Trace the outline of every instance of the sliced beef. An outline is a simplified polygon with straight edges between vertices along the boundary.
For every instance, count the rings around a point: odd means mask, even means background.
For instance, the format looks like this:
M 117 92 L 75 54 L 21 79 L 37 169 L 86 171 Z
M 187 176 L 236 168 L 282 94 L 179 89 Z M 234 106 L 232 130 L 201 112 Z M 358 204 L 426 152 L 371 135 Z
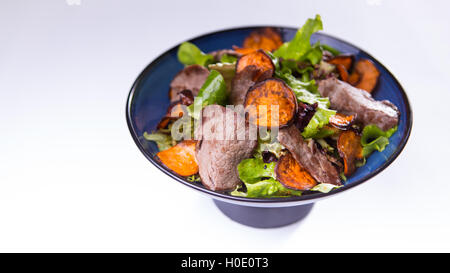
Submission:
M 293 124 L 292 126 L 279 130 L 278 137 L 279 142 L 291 152 L 295 160 L 301 164 L 309 173 L 312 176 L 320 183 L 327 183 L 337 185 L 341 185 L 339 175 L 337 170 L 327 158 L 316 146 L 313 140 L 305 141 L 300 132 Z
M 253 86 L 257 81 L 254 80 L 260 72 L 256 66 L 250 65 L 243 69 L 243 70 L 236 74 L 232 81 L 230 98 L 230 102 L 234 105 L 244 105 L 245 97 L 249 88 Z M 258 81 L 262 81 L 271 77 L 272 75 L 272 71 L 267 71 L 258 77 Z
M 169 97 L 172 102 L 179 101 L 180 97 L 179 93 L 184 90 L 190 90 L 195 97 L 198 93 L 200 88 L 201 88 L 209 74 L 208 69 L 202 66 L 198 65 L 191 65 L 186 67 L 177 74 L 172 81 L 170 85 Z
M 321 95 L 330 98 L 331 109 L 335 109 L 344 114 L 349 115 L 356 115 L 356 121 L 365 124 L 363 125 L 374 124 L 383 130 L 387 130 L 397 125 L 399 117 L 399 112 L 397 107 L 387 100 L 379 101 L 374 100 L 370 93 L 360 89 L 356 88 L 349 84 L 336 79 L 337 78 L 330 78 L 319 82 L 319 91 Z
M 205 107 L 202 111 L 202 124 L 196 128 L 195 135 L 198 140 L 196 150 L 196 157 L 199 167 L 199 172 L 203 185 L 207 188 L 216 191 L 232 191 L 241 183 L 238 175 L 237 166 L 243 159 L 251 157 L 253 152 L 257 145 L 257 140 L 249 140 L 248 133 L 245 123 L 245 118 L 234 111 L 218 105 L 211 105 Z M 244 125 L 243 130 L 244 135 L 239 131 L 240 125 Z
M 208 53 L 211 54 L 213 56 L 215 61 L 219 62 L 221 59 L 223 55 L 228 55 L 236 57 L 238 57 L 242 56 L 242 54 L 235 51 L 231 49 L 221 49 L 223 50 L 219 50 Z

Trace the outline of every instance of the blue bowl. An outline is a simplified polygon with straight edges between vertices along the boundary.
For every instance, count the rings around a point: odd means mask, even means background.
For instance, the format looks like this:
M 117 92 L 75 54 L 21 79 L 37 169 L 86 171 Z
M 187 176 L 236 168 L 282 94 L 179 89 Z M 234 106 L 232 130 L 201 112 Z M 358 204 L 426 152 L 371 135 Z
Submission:
M 347 42 L 323 33 L 314 33 L 311 39 L 312 43 L 320 41 L 337 49 L 343 53 L 353 54 L 357 60 L 361 58 L 371 59 L 380 71 L 380 76 L 377 87 L 372 93 L 375 99 L 380 100 L 386 99 L 395 104 L 401 113 L 397 132 L 390 139 L 390 143 L 383 152 L 374 152 L 368 159 L 365 165 L 357 169 L 356 173 L 349 177 L 344 187 L 334 190 L 328 194 L 320 193 L 314 193 L 298 197 L 259 199 L 231 196 L 231 195 L 212 191 L 205 188 L 199 183 L 192 183 L 172 172 L 158 161 L 155 156 L 158 150 L 154 142 L 148 141 L 143 138 L 143 133 L 155 130 L 157 124 L 164 115 L 169 105 L 168 91 L 171 80 L 183 66 L 177 59 L 177 51 L 178 45 L 165 52 L 148 65 L 135 81 L 129 94 L 126 107 L 126 118 L 132 136 L 138 147 L 149 161 L 162 171 L 175 180 L 189 187 L 212 197 L 220 209 L 232 219 L 247 225 L 258 227 L 273 227 L 289 224 L 306 216 L 315 201 L 340 193 L 369 180 L 390 165 L 402 151 L 408 140 L 412 126 L 412 111 L 406 94 L 397 80 L 382 64 L 366 52 Z M 224 30 L 203 35 L 189 40 L 205 52 L 232 47 L 234 45 L 241 45 L 244 39 L 249 33 L 263 27 L 245 27 Z M 284 41 L 292 39 L 298 29 L 287 27 L 277 27 L 281 31 Z

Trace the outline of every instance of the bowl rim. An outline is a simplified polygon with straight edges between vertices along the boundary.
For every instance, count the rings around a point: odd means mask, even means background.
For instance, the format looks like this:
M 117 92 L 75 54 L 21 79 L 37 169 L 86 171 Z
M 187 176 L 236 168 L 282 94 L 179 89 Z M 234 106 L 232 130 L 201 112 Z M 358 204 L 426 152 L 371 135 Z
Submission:
M 367 176 L 348 185 L 335 189 L 328 193 L 316 193 L 293 197 L 261 198 L 251 198 L 236 196 L 220 192 L 216 192 L 208 189 L 201 185 L 184 180 L 169 170 L 152 157 L 146 153 L 144 148 L 139 141 L 139 137 L 136 133 L 132 125 L 131 112 L 131 107 L 137 87 L 142 80 L 153 67 L 160 62 L 160 60 L 177 48 L 181 42 L 165 51 L 147 65 L 135 80 L 129 92 L 126 103 L 126 118 L 127 124 L 133 139 L 139 149 L 150 162 L 160 170 L 173 179 L 195 190 L 226 202 L 239 203 L 248 205 L 277 204 L 283 204 L 287 206 L 297 205 L 314 202 L 321 199 L 327 198 L 355 187 L 371 179 L 389 166 L 400 155 L 409 139 L 413 124 L 413 115 L 411 105 L 404 89 L 396 77 L 379 61 L 360 47 L 341 39 L 323 32 L 319 32 L 316 34 L 333 39 L 351 46 L 358 49 L 362 53 L 374 60 L 383 68 L 399 87 L 399 90 L 406 107 L 406 113 L 401 113 L 406 115 L 406 132 L 393 154 L 381 166 L 374 170 Z M 227 28 L 216 31 L 211 31 L 201 35 L 196 36 L 185 41 L 191 42 L 211 35 L 241 30 L 252 30 L 260 28 L 269 27 L 297 31 L 296 27 L 273 25 L 254 25 L 252 26 L 247 26 Z

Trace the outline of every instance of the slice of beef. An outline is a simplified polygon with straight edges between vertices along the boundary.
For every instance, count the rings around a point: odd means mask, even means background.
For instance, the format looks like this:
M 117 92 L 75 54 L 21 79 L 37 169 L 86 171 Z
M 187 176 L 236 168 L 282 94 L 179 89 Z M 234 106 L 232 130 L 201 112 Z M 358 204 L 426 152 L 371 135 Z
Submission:
M 254 80 L 258 75 L 259 71 L 257 67 L 252 65 L 249 65 L 243 70 L 236 74 L 232 81 L 230 98 L 230 102 L 234 105 L 244 105 L 245 97 L 249 88 L 253 86 L 257 82 L 262 81 L 271 77 L 273 71 L 267 71 L 258 77 L 257 81 Z
M 312 176 L 320 183 L 327 183 L 335 185 L 341 185 L 339 175 L 337 170 L 322 152 L 318 149 L 313 140 L 305 141 L 300 132 L 293 124 L 292 126 L 285 128 L 279 130 L 278 137 L 279 142 L 291 152 L 296 161 L 300 163 L 309 173 Z
M 356 121 L 365 124 L 363 125 L 375 124 L 383 130 L 387 130 L 397 125 L 398 124 L 399 114 L 398 108 L 393 104 L 387 100 L 379 101 L 374 100 L 370 93 L 354 87 L 348 83 L 338 80 L 335 78 L 330 78 L 319 82 L 319 91 L 321 95 L 329 98 L 332 110 L 333 108 L 344 114 L 349 115 L 356 115 Z
M 215 61 L 219 62 L 223 56 L 224 55 L 228 55 L 236 57 L 238 57 L 242 56 L 242 54 L 235 51 L 231 49 L 221 49 L 223 50 L 219 50 L 208 53 L 211 54 L 213 56 Z
M 173 79 L 170 85 L 169 96 L 171 102 L 179 101 L 180 97 L 179 93 L 184 90 L 190 90 L 195 97 L 198 93 L 200 88 L 201 88 L 209 74 L 208 69 L 202 66 L 198 65 L 191 65 L 186 67 L 177 74 Z
M 237 165 L 244 159 L 252 156 L 253 152 L 257 145 L 257 140 L 249 140 L 248 134 L 244 117 L 232 110 L 218 105 L 211 105 L 205 107 L 202 111 L 202 121 L 201 125 L 197 127 L 195 133 L 196 139 L 198 139 L 196 150 L 196 157 L 199 167 L 199 172 L 203 185 L 207 188 L 216 191 L 232 191 L 241 183 L 237 169 Z M 244 136 L 240 135 L 239 129 L 243 129 Z M 244 127 L 239 126 L 241 123 Z

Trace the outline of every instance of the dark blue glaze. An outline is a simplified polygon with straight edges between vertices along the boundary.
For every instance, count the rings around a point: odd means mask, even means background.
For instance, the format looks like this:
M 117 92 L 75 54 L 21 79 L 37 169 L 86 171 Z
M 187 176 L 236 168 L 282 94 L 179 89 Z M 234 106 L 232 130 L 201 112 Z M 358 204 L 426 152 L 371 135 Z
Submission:
M 280 207 L 297 206 L 313 202 L 333 195 L 365 182 L 388 166 L 400 154 L 408 139 L 412 125 L 412 114 L 407 97 L 401 86 L 391 73 L 380 63 L 370 55 L 349 43 L 322 33 L 315 33 L 312 38 L 312 42 L 320 41 L 337 49 L 344 53 L 354 54 L 356 59 L 367 58 L 373 61 L 380 71 L 379 83 L 373 93 L 374 97 L 378 100 L 387 99 L 396 105 L 401 113 L 398 131 L 390 139 L 390 143 L 383 152 L 374 152 L 368 159 L 366 165 L 358 169 L 355 174 L 348 178 L 345 186 L 328 194 L 317 193 L 298 197 L 262 199 L 249 199 L 211 191 L 196 183 L 190 183 L 183 178 L 173 173 L 155 159 L 155 154 L 159 151 L 153 142 L 146 141 L 142 136 L 145 130 L 149 132 L 155 129 L 157 123 L 165 113 L 169 103 L 168 95 L 169 83 L 178 71 L 184 67 L 177 61 L 177 46 L 164 53 L 150 64 L 141 74 L 134 83 L 129 95 L 126 112 L 127 120 L 130 131 L 137 145 L 147 158 L 156 166 L 174 179 L 186 185 L 221 201 L 241 205 L 257 207 Z M 190 40 L 205 52 L 232 47 L 234 45 L 241 45 L 244 38 L 252 31 L 259 27 L 248 27 L 221 31 L 201 36 Z M 296 29 L 292 28 L 281 28 L 284 40 L 289 40 L 295 35 Z

